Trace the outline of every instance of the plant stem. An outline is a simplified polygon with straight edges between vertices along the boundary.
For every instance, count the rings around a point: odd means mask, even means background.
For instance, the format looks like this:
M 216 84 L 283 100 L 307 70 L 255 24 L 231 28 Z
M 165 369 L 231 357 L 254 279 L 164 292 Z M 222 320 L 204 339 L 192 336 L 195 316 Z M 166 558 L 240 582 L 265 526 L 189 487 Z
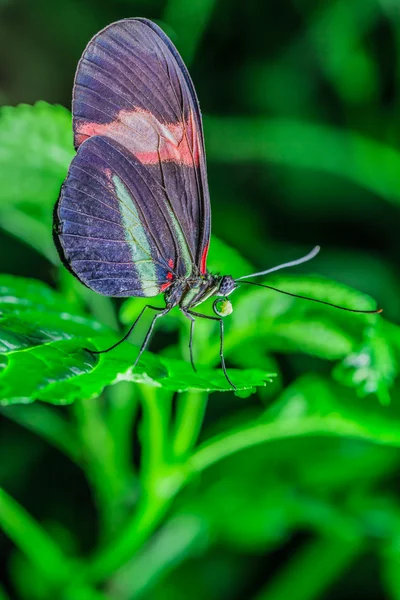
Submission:
M 154 531 L 159 524 L 169 508 L 172 498 L 165 498 L 146 495 L 143 498 L 141 504 L 132 520 L 127 525 L 120 536 L 111 544 L 107 546 L 94 557 L 88 571 L 85 575 L 91 582 L 95 582 L 103 580 L 110 576 L 128 560 L 132 558 L 137 551 Z
M 257 594 L 254 600 L 288 600 L 314 600 L 320 597 L 349 565 L 360 552 L 361 544 L 361 539 L 347 540 L 322 538 L 313 541 L 297 552 L 293 558 L 285 566 L 272 581 L 268 582 L 264 590 Z
M 77 560 L 71 559 L 65 555 L 60 547 L 17 501 L 7 494 L 4 489 L 0 488 L 0 527 L 16 546 L 30 561 L 37 572 L 37 577 L 42 576 L 45 584 L 49 585 L 54 593 L 54 597 L 64 600 L 111 600 L 108 596 L 92 588 L 85 583 L 75 585 L 75 573 L 82 573 L 82 569 Z M 5 592 L 0 585 L 0 600 L 8 600 Z
M 171 412 L 172 394 L 163 390 L 149 386 L 140 386 L 143 410 L 143 419 L 141 432 L 143 457 L 142 462 L 141 480 L 143 493 L 139 506 L 134 516 L 128 522 L 118 538 L 98 553 L 94 558 L 87 574 L 91 581 L 103 580 L 110 575 L 134 555 L 159 524 L 169 508 L 173 499 L 178 492 L 182 484 L 182 474 L 179 467 L 169 463 L 169 453 L 170 449 L 167 443 Z
M 394 426 L 393 432 L 387 432 L 385 441 L 379 433 L 379 422 L 374 425 L 371 429 L 355 421 L 351 421 L 337 414 L 330 415 L 318 415 L 306 416 L 294 422 L 290 420 L 280 420 L 264 423 L 254 423 L 246 428 L 230 433 L 216 436 L 198 448 L 188 461 L 188 470 L 194 473 L 200 472 L 219 461 L 240 451 L 260 444 L 275 440 L 313 435 L 318 435 L 348 437 L 378 443 L 386 443 L 397 448 L 400 444 L 400 435 Z M 374 426 L 378 433 L 374 433 Z
M 103 529 L 102 533 L 106 537 L 113 528 L 116 518 L 116 512 L 119 502 L 125 491 L 126 482 L 118 467 L 115 454 L 115 443 L 106 425 L 98 402 L 90 401 L 76 401 L 74 407 L 79 433 L 86 456 L 86 463 L 85 467 L 88 477 L 92 483 L 97 500 L 102 522 Z
M 173 516 L 167 521 L 146 546 L 138 551 L 135 557 L 126 563 L 107 584 L 107 589 L 119 600 L 131 600 L 141 597 L 145 594 L 150 597 L 155 586 L 168 574 L 190 557 L 198 555 L 199 550 L 208 540 L 208 528 L 203 519 L 193 514 L 179 514 Z
M 107 427 L 114 441 L 115 459 L 118 468 L 127 480 L 132 480 L 133 475 L 132 454 L 132 424 L 137 413 L 138 405 L 138 396 L 137 387 L 131 382 L 127 382 L 123 381 L 109 388 L 106 393 L 108 407 L 107 414 Z
M 60 585 L 65 583 L 71 575 L 73 571 L 73 566 L 64 554 L 61 549 L 52 539 L 42 527 L 30 516 L 22 506 L 6 493 L 4 489 L 0 489 L 0 526 L 6 534 L 14 543 L 28 558 L 39 572 L 50 582 Z
M 164 465 L 167 459 L 168 450 L 167 445 L 168 432 L 170 423 L 172 397 L 171 393 L 161 389 L 150 386 L 144 385 L 140 387 L 142 401 L 143 413 L 143 417 L 141 433 L 143 458 L 142 459 L 142 471 L 146 477 L 156 475 L 158 469 Z
M 178 458 L 186 458 L 188 453 L 197 441 L 201 428 L 207 404 L 208 395 L 204 392 L 198 391 L 190 391 L 180 395 L 177 404 L 177 413 L 175 422 L 174 433 L 172 444 L 173 454 Z
M 275 440 L 315 435 L 339 436 L 378 442 L 382 443 L 382 438 L 368 428 L 337 414 L 305 416 L 298 420 L 283 419 L 265 423 L 256 422 L 239 431 L 218 436 L 202 445 L 183 465 L 164 462 L 166 454 L 165 438 L 167 430 L 167 415 L 171 407 L 160 402 L 161 397 L 148 392 L 144 404 L 144 439 L 148 455 L 142 480 L 144 492 L 138 512 L 111 546 L 107 547 L 94 557 L 88 577 L 96 581 L 103 579 L 110 575 L 132 556 L 159 524 L 169 508 L 174 498 L 193 474 L 198 473 L 229 456 L 247 448 Z M 400 441 L 397 430 L 388 435 L 387 443 L 398 446 Z

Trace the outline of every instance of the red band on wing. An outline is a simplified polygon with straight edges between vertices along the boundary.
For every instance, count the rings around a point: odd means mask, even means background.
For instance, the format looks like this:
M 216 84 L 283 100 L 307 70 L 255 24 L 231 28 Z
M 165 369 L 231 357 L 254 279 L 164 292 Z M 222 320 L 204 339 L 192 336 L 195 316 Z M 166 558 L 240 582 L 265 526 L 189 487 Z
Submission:
M 131 111 L 121 110 L 114 121 L 105 124 L 85 121 L 79 121 L 75 123 L 76 130 L 75 139 L 77 146 L 91 136 L 100 135 L 106 136 L 116 140 L 124 146 L 144 164 L 156 164 L 160 161 L 170 161 L 189 166 L 199 166 L 199 136 L 196 130 L 196 124 L 191 111 L 187 123 L 183 122 L 163 124 L 158 121 L 151 112 L 136 109 Z
M 205 274 L 206 272 L 206 263 L 209 246 L 209 242 L 205 247 L 203 251 L 201 259 L 200 268 L 201 274 Z

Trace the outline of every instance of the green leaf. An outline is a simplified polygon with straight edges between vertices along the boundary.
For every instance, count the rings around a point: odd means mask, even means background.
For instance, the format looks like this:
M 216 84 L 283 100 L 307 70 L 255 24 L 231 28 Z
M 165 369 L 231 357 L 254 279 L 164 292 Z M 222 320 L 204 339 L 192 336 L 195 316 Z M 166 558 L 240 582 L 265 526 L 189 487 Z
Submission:
M 355 131 L 341 130 L 315 123 L 292 119 L 238 118 L 205 117 L 204 121 L 207 144 L 207 154 L 209 159 L 220 162 L 239 163 L 245 161 L 274 163 L 302 169 L 310 169 L 336 175 L 354 183 L 397 205 L 400 201 L 400 195 L 397 175 L 400 168 L 400 154 L 396 149 L 359 134 Z
M 190 390 L 201 390 L 209 392 L 220 391 L 233 391 L 227 382 L 225 376 L 220 368 L 214 370 L 197 366 L 197 373 L 194 372 L 189 364 L 179 360 L 161 357 L 160 361 L 168 370 L 168 376 L 163 380 L 159 380 L 163 387 L 172 391 L 177 391 L 182 392 Z M 229 375 L 237 389 L 235 390 L 239 395 L 242 390 L 254 392 L 256 387 L 260 386 L 264 386 L 267 382 L 271 382 L 276 375 L 273 373 L 268 373 L 259 369 L 247 369 L 243 370 L 235 369 L 229 369 Z
M 243 343 L 252 339 L 262 341 L 265 350 L 285 352 L 300 352 L 331 360 L 345 357 L 361 344 L 365 327 L 372 327 L 382 318 L 378 315 L 354 314 L 316 303 L 283 295 L 272 290 L 246 287 L 242 286 L 236 296 L 232 295 L 234 311 L 226 328 L 226 350 L 228 355 L 231 349 L 240 348 Z M 300 276 L 284 277 L 272 277 L 267 283 L 277 288 L 293 293 L 341 305 L 346 307 L 367 310 L 375 308 L 375 303 L 367 296 L 342 284 L 317 276 Z M 214 356 L 217 352 L 217 347 L 213 346 Z
M 2 274 L 0 278 L 0 310 L 6 309 L 19 310 L 35 309 L 44 311 L 53 310 L 60 312 L 60 307 L 66 304 L 65 298 L 60 294 L 39 280 L 15 277 L 10 275 Z
M 109 333 L 110 329 L 81 312 L 77 313 L 77 306 L 70 303 L 60 294 L 45 284 L 37 280 L 0 275 L 0 327 L 1 331 L 0 346 L 0 352 L 8 352 L 30 348 L 40 344 L 44 344 L 79 336 L 90 336 L 100 333 Z
M 358 350 L 367 330 L 372 330 L 382 319 L 381 315 L 355 314 L 314 302 L 287 296 L 272 290 L 249 287 L 243 283 L 231 297 L 234 310 L 232 315 L 225 319 L 225 356 L 235 356 L 235 363 L 245 367 L 249 366 L 245 356 L 242 363 L 240 357 L 245 345 L 257 343 L 257 352 L 264 351 L 289 353 L 298 352 L 329 360 L 341 359 Z M 340 283 L 318 276 L 275 276 L 267 280 L 268 284 L 288 292 L 358 310 L 372 310 L 376 308 L 375 302 L 365 294 Z M 194 347 L 196 362 L 216 365 L 219 360 L 219 341 L 218 324 L 197 319 Z M 251 267 L 237 252 L 219 240 L 213 239 L 210 265 L 213 272 L 235 272 L 239 274 L 248 273 Z M 145 304 L 145 300 L 132 298 L 124 303 L 121 312 L 122 322 L 131 324 Z M 187 320 L 181 315 L 172 315 L 162 326 L 166 328 L 177 328 L 180 320 L 182 326 L 182 349 L 186 352 L 188 331 Z M 206 314 L 210 314 L 210 300 L 201 307 Z
M 210 439 L 197 449 L 190 459 L 188 468 L 194 472 L 199 472 L 227 457 L 245 449 L 257 446 L 264 443 L 291 438 L 314 436 L 328 436 L 352 438 L 400 448 L 400 422 L 397 407 L 389 406 L 383 407 L 372 400 L 367 398 L 361 402 L 345 388 L 336 386 L 320 377 L 308 375 L 302 377 L 284 391 L 281 397 L 261 419 Z
M 0 198 L 0 222 L 2 228 L 29 244 L 57 265 L 57 256 L 52 239 L 51 226 L 52 208 L 57 199 L 62 182 L 66 175 L 68 166 L 73 156 L 71 117 L 69 111 L 62 107 L 50 105 L 44 102 L 39 102 L 33 106 L 23 105 L 16 107 L 4 107 L 0 109 L 0 169 L 1 175 Z
M 194 374 L 190 364 L 177 360 L 157 357 L 146 352 L 135 369 L 133 369 L 138 349 L 126 342 L 109 353 L 97 355 L 88 350 L 109 348 L 118 339 L 112 330 L 82 313 L 76 313 L 76 307 L 65 302 L 61 295 L 39 282 L 4 275 L 0 280 L 0 308 L 2 312 L 0 323 L 0 402 L 6 404 L 39 400 L 60 404 L 72 402 L 78 398 L 87 399 L 98 396 L 106 386 L 125 380 L 148 384 L 174 391 L 184 391 L 191 389 L 214 391 L 227 391 L 231 390 L 221 370 L 200 369 Z M 256 386 L 263 386 L 272 376 L 261 370 L 251 369 L 242 371 L 232 370 L 231 376 L 238 389 L 254 391 Z
M 365 396 L 369 394 L 376 394 L 382 404 L 388 404 L 390 401 L 390 395 L 389 391 L 398 372 L 398 365 L 392 345 L 388 339 L 374 328 L 366 329 L 365 340 L 356 350 L 345 357 L 339 365 L 334 369 L 333 374 L 337 380 L 352 387 L 356 388 L 360 396 Z
M 233 248 L 215 236 L 212 236 L 207 261 L 207 268 L 211 273 L 230 274 L 235 277 L 253 272 L 252 269 L 252 265 L 234 248 Z
M 399 425 L 399 416 L 397 407 L 391 405 L 383 407 L 373 398 L 368 397 L 361 401 L 351 390 L 315 375 L 309 374 L 301 377 L 285 390 L 279 399 L 266 414 L 266 417 L 282 424 L 298 424 L 301 428 L 308 419 L 315 420 L 315 425 L 322 428 L 328 435 L 337 435 L 357 437 L 379 443 L 397 446 L 400 444 Z

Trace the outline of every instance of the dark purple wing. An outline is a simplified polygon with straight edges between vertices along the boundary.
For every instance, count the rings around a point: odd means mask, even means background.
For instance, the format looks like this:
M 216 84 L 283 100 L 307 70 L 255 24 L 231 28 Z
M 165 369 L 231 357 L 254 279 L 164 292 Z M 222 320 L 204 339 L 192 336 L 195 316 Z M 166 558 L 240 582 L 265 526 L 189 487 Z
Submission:
M 194 88 L 186 67 L 172 43 L 159 27 L 145 19 L 127 19 L 110 25 L 94 37 L 87 46 L 78 67 L 74 86 L 73 109 L 75 144 L 77 150 L 88 137 L 100 135 L 115 139 L 140 162 L 154 181 L 165 188 L 166 196 L 180 226 L 190 251 L 193 266 L 204 273 L 210 233 L 210 208 L 201 117 L 199 106 Z M 147 202 L 145 195 L 140 201 Z
M 164 188 L 140 161 L 117 141 L 103 136 L 94 136 L 83 143 L 71 165 L 55 210 L 55 237 L 65 263 L 81 281 L 96 292 L 110 296 L 154 296 L 165 290 L 176 276 L 188 277 L 191 271 L 190 252 L 175 216 L 169 207 Z

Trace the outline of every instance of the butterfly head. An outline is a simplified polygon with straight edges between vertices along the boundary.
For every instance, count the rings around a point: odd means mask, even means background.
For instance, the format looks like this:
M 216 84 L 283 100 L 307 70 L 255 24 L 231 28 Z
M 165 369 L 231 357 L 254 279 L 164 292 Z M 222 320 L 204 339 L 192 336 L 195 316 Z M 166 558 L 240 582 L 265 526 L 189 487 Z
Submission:
M 233 307 L 231 301 L 226 297 L 233 292 L 237 286 L 235 280 L 230 276 L 222 276 L 220 279 L 218 288 L 215 293 L 218 297 L 213 304 L 213 309 L 216 315 L 220 317 L 224 317 L 230 315 L 233 311 Z
M 229 276 L 222 276 L 220 280 L 218 289 L 216 293 L 216 295 L 221 296 L 227 296 L 232 293 L 237 286 L 236 282 L 235 281 L 232 277 L 233 276 L 227 275 Z

